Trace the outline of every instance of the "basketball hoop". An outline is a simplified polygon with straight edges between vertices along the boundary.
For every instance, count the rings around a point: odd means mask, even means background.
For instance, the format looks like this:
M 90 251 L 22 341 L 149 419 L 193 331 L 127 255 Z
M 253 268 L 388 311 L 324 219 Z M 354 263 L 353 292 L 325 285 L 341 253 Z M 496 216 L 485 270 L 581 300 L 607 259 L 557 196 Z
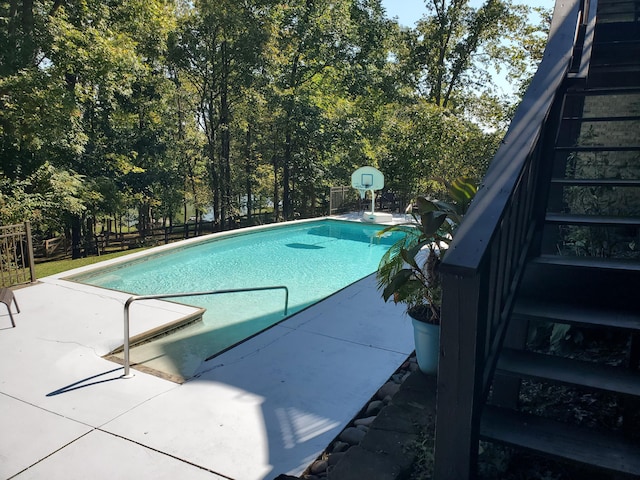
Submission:
M 384 188 L 384 176 L 380 171 L 373 167 L 369 166 L 361 167 L 354 172 L 351 177 L 352 187 L 359 191 L 361 200 L 364 200 L 367 191 L 371 191 L 371 212 L 368 213 L 369 216 L 374 216 L 375 198 L 375 191 L 380 190 Z

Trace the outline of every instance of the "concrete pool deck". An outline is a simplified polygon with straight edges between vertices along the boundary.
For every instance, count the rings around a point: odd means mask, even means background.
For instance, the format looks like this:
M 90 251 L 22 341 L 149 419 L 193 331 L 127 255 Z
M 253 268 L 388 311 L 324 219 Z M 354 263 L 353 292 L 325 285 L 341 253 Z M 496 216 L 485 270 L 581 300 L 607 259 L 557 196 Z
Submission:
M 14 292 L 21 310 L 12 329 L 7 311 L 0 309 L 0 432 L 0 478 L 123 479 L 131 478 L 269 480 L 283 473 L 298 475 L 316 458 L 413 351 L 413 329 L 402 305 L 384 304 L 375 285 L 375 277 L 371 275 L 204 364 L 194 378 L 181 385 L 136 370 L 134 379 L 122 379 L 122 366 L 101 358 L 123 342 L 123 306 L 129 295 L 65 281 L 52 276 Z M 190 307 L 164 302 L 153 302 L 137 309 L 131 328 L 132 336 L 190 312 Z

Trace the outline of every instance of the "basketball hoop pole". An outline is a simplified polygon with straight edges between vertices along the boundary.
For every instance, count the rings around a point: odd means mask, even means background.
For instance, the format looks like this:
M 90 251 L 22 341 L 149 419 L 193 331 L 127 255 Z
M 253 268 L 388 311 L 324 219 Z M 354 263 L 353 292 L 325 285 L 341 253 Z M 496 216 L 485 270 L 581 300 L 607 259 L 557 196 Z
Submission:
M 371 189 L 371 211 L 372 215 L 374 213 L 374 209 L 375 197 L 374 191 L 375 190 Z

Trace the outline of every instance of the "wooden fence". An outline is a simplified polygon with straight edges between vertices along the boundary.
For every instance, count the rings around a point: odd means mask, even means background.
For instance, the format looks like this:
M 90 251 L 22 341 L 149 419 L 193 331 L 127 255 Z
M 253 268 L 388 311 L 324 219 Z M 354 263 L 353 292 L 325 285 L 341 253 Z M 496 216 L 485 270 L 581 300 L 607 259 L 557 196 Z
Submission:
M 213 222 L 200 222 L 153 228 L 143 233 L 137 232 L 128 233 L 104 232 L 81 240 L 80 250 L 82 256 L 92 256 L 117 251 L 143 247 L 155 246 L 214 232 L 218 226 Z M 37 258 L 55 259 L 69 257 L 71 253 L 71 243 L 65 236 L 61 236 L 44 240 L 41 244 L 37 246 L 35 254 Z
M 171 226 L 159 226 L 143 232 L 120 233 L 107 231 L 81 240 L 80 248 L 81 256 L 91 256 L 143 247 L 152 247 L 220 231 L 220 227 L 217 223 L 200 221 L 196 223 L 175 224 Z M 71 242 L 63 236 L 48 239 L 36 246 L 35 255 L 37 260 L 67 258 L 71 256 Z M 246 217 L 238 217 L 230 227 L 235 228 L 256 224 L 272 223 L 274 219 L 271 213 L 253 215 L 250 223 Z

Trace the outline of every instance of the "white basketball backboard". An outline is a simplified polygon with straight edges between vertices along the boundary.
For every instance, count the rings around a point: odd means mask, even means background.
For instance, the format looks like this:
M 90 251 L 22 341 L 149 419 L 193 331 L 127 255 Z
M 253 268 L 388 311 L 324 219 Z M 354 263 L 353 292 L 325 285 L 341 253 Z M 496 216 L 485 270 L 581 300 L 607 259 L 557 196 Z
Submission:
M 352 187 L 361 190 L 380 190 L 384 188 L 384 176 L 380 171 L 373 167 L 369 166 L 364 166 L 356 170 L 351 176 Z

